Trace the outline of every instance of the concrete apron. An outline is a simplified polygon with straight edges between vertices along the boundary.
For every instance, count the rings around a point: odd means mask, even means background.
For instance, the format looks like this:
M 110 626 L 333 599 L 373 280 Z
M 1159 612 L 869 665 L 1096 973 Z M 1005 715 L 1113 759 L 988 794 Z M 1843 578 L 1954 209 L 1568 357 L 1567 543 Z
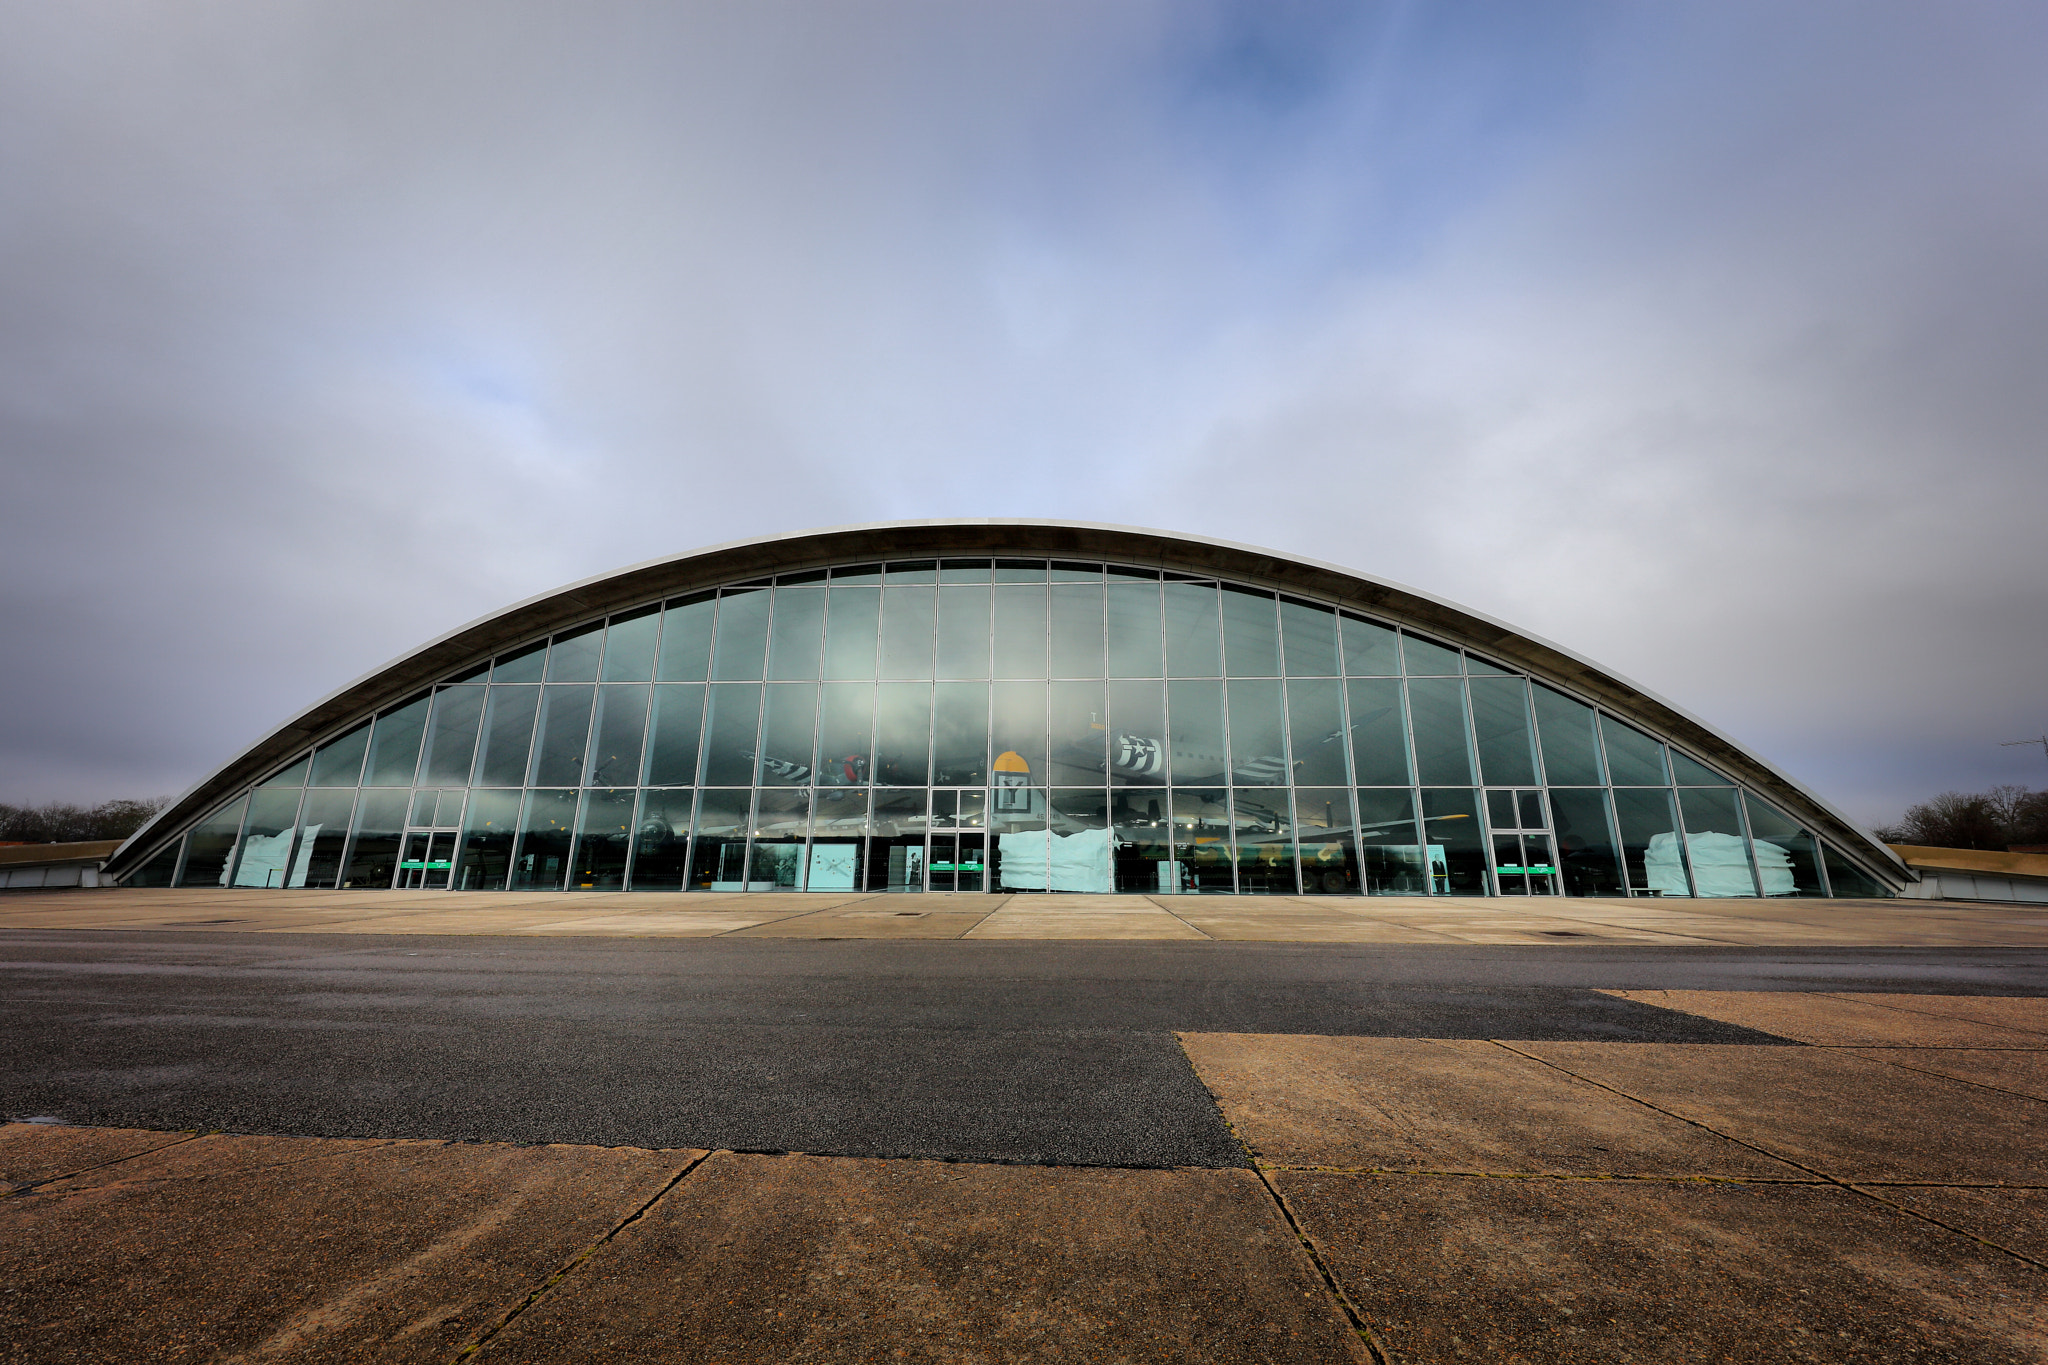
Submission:
M 159 1133 L 14 1122 L 0 1130 L 0 1340 L 18 1360 L 937 1361 L 2041 1361 L 2048 1353 L 2048 1000 L 1692 991 L 1613 994 L 1758 1031 L 1762 1045 L 1590 1043 L 1225 1034 L 1182 1034 L 1180 1044 L 1245 1149 L 1246 1168 L 1116 1169 L 718 1152 Z

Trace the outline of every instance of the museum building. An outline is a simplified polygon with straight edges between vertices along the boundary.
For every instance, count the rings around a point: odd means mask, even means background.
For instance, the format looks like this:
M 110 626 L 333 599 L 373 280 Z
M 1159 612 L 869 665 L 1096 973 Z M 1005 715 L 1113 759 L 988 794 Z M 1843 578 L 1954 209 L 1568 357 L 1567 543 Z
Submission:
M 1031 520 L 881 524 L 750 540 L 643 564 L 532 599 L 449 633 L 315 704 L 174 802 L 112 856 L 105 873 L 129 886 L 677 891 L 940 891 L 1351 895 L 1892 896 L 1913 877 L 1895 855 L 1761 760 L 1665 702 L 1559 647 L 1417 590 L 1266 550 L 1133 528 Z

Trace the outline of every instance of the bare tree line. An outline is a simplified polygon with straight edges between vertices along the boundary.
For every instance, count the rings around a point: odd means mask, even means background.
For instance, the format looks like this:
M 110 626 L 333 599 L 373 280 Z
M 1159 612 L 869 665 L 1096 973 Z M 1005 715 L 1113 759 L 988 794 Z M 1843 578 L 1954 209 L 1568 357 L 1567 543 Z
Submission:
M 137 800 L 112 800 L 91 807 L 59 802 L 31 806 L 0 803 L 0 843 L 79 842 L 125 838 L 171 801 L 169 796 Z
M 2023 786 L 2001 785 L 1981 793 L 1946 792 L 1910 807 L 1899 821 L 1875 831 L 1884 842 L 1961 849 L 2005 850 L 2014 846 L 2048 845 L 2048 790 L 2033 791 Z

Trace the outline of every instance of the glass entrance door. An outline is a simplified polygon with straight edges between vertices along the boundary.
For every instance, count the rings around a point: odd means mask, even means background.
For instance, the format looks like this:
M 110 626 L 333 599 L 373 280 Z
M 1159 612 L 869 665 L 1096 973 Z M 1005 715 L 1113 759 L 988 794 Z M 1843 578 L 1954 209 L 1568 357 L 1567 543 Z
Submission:
M 1552 839 L 1542 791 L 1533 789 L 1496 789 L 1487 791 L 1487 809 L 1492 841 L 1494 871 L 1500 895 L 1558 895 Z
M 457 837 L 457 831 L 412 830 L 407 833 L 398 866 L 396 885 L 398 889 L 445 889 L 449 888 Z
M 982 789 L 935 789 L 932 794 L 929 855 L 925 865 L 929 890 L 977 892 L 985 889 L 987 872 L 986 791 Z

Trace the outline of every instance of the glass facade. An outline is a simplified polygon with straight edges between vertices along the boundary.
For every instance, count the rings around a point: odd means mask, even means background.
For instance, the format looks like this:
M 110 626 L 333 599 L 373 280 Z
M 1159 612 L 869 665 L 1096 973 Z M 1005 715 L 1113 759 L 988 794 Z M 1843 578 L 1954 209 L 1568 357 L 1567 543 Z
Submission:
M 855 564 L 740 583 L 615 613 L 482 660 L 342 731 L 197 821 L 143 866 L 151 883 L 191 886 L 650 891 L 927 891 L 1728 897 L 1885 894 L 1881 882 L 1755 793 L 1616 715 L 1493 660 L 1396 623 L 1232 582 L 1116 564 L 994 557 Z

